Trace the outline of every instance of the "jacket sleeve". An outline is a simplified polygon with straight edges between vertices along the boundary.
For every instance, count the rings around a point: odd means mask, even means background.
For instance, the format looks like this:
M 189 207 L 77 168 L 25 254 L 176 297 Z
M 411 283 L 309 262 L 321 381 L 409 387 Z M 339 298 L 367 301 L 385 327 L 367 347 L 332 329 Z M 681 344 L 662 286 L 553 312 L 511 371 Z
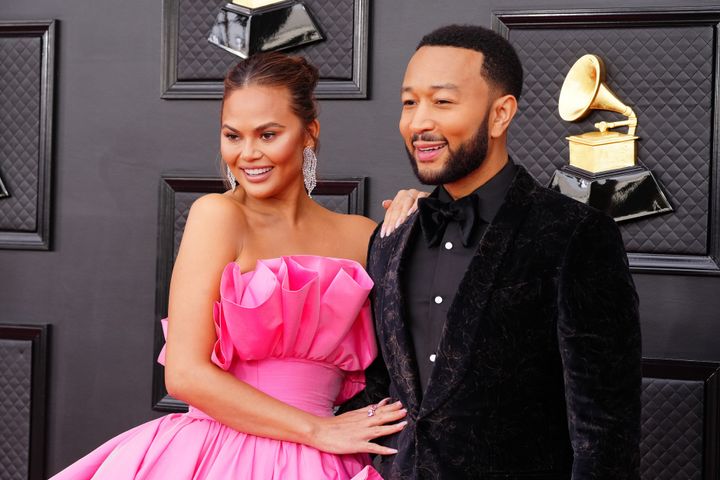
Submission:
M 342 405 L 338 412 L 341 413 L 367 406 L 370 404 L 377 403 L 388 396 L 389 386 L 389 375 L 382 355 L 381 348 L 378 348 L 378 354 L 374 361 L 365 371 L 366 383 L 365 389 L 360 392 Z M 372 305 L 372 311 L 375 313 L 376 300 L 378 285 L 377 279 L 378 275 L 372 267 L 376 262 L 375 257 L 376 251 L 372 249 L 382 224 L 379 224 L 370 238 L 367 256 L 367 269 L 373 279 L 376 283 L 370 294 L 370 298 Z M 375 341 L 378 342 L 377 331 Z
M 638 301 L 619 230 L 613 220 L 605 215 L 593 212 L 579 223 L 568 245 L 561 272 L 559 285 L 557 334 L 564 372 L 565 392 L 569 430 L 574 455 L 572 480 L 606 479 L 611 480 L 639 479 L 640 396 L 641 380 L 641 342 L 638 312 Z

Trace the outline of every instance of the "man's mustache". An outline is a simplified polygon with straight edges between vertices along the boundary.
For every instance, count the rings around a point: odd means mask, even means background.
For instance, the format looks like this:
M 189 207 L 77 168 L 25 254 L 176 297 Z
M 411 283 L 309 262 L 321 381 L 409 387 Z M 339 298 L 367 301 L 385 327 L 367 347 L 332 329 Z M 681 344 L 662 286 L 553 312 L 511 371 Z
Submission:
M 428 132 L 425 132 L 421 134 L 413 134 L 411 138 L 411 143 L 419 140 L 429 142 L 447 142 L 445 138 L 441 135 L 435 135 Z

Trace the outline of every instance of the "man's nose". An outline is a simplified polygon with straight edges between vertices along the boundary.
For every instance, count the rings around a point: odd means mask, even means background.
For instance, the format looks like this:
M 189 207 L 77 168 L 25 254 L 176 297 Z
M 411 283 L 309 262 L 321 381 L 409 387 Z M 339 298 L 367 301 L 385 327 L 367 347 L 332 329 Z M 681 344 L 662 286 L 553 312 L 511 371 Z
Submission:
M 423 104 L 419 104 L 414 112 L 409 126 L 413 134 L 414 133 L 421 133 L 433 130 L 435 127 L 434 122 L 428 108 Z

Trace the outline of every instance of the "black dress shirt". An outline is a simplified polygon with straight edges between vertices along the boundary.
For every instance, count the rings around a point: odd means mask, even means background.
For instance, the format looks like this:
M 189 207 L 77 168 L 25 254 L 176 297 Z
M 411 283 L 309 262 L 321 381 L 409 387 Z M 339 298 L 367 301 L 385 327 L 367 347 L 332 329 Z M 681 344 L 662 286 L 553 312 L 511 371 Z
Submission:
M 457 290 L 484 233 L 488 224 L 492 221 L 503 202 L 505 195 L 515 176 L 517 167 L 510 161 L 491 179 L 473 192 L 478 198 L 477 216 L 470 240 L 467 246 L 463 246 L 462 237 L 458 223 L 454 221 L 450 221 L 439 244 L 435 246 L 429 246 L 418 224 L 408 243 L 401 283 L 404 289 L 405 311 L 415 350 L 422 391 L 426 388 L 436 357 L 436 351 L 439 344 L 449 308 L 453 302 Z M 442 201 L 449 202 L 453 199 L 441 185 L 430 194 Z

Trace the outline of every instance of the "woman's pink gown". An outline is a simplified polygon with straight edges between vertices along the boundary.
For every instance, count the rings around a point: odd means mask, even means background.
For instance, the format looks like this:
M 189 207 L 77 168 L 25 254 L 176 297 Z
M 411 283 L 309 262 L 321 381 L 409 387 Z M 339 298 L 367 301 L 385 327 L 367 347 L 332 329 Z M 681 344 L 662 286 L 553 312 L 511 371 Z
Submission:
M 368 296 L 373 283 L 362 267 L 355 261 L 315 256 L 292 256 L 258 261 L 254 271 L 241 273 L 236 263 L 229 264 L 222 273 L 220 299 L 213 308 L 217 339 L 211 359 L 217 366 L 279 400 L 319 416 L 332 416 L 334 407 L 364 388 L 364 370 L 377 354 Z M 106 479 L 110 480 L 141 479 L 167 480 L 198 479 L 236 480 L 353 479 L 381 480 L 365 454 L 337 455 L 322 452 L 308 446 L 240 433 L 216 421 L 191 405 L 187 414 L 172 414 L 141 425 L 117 436 L 55 476 L 50 480 Z M 164 362 L 164 351 L 159 360 Z

